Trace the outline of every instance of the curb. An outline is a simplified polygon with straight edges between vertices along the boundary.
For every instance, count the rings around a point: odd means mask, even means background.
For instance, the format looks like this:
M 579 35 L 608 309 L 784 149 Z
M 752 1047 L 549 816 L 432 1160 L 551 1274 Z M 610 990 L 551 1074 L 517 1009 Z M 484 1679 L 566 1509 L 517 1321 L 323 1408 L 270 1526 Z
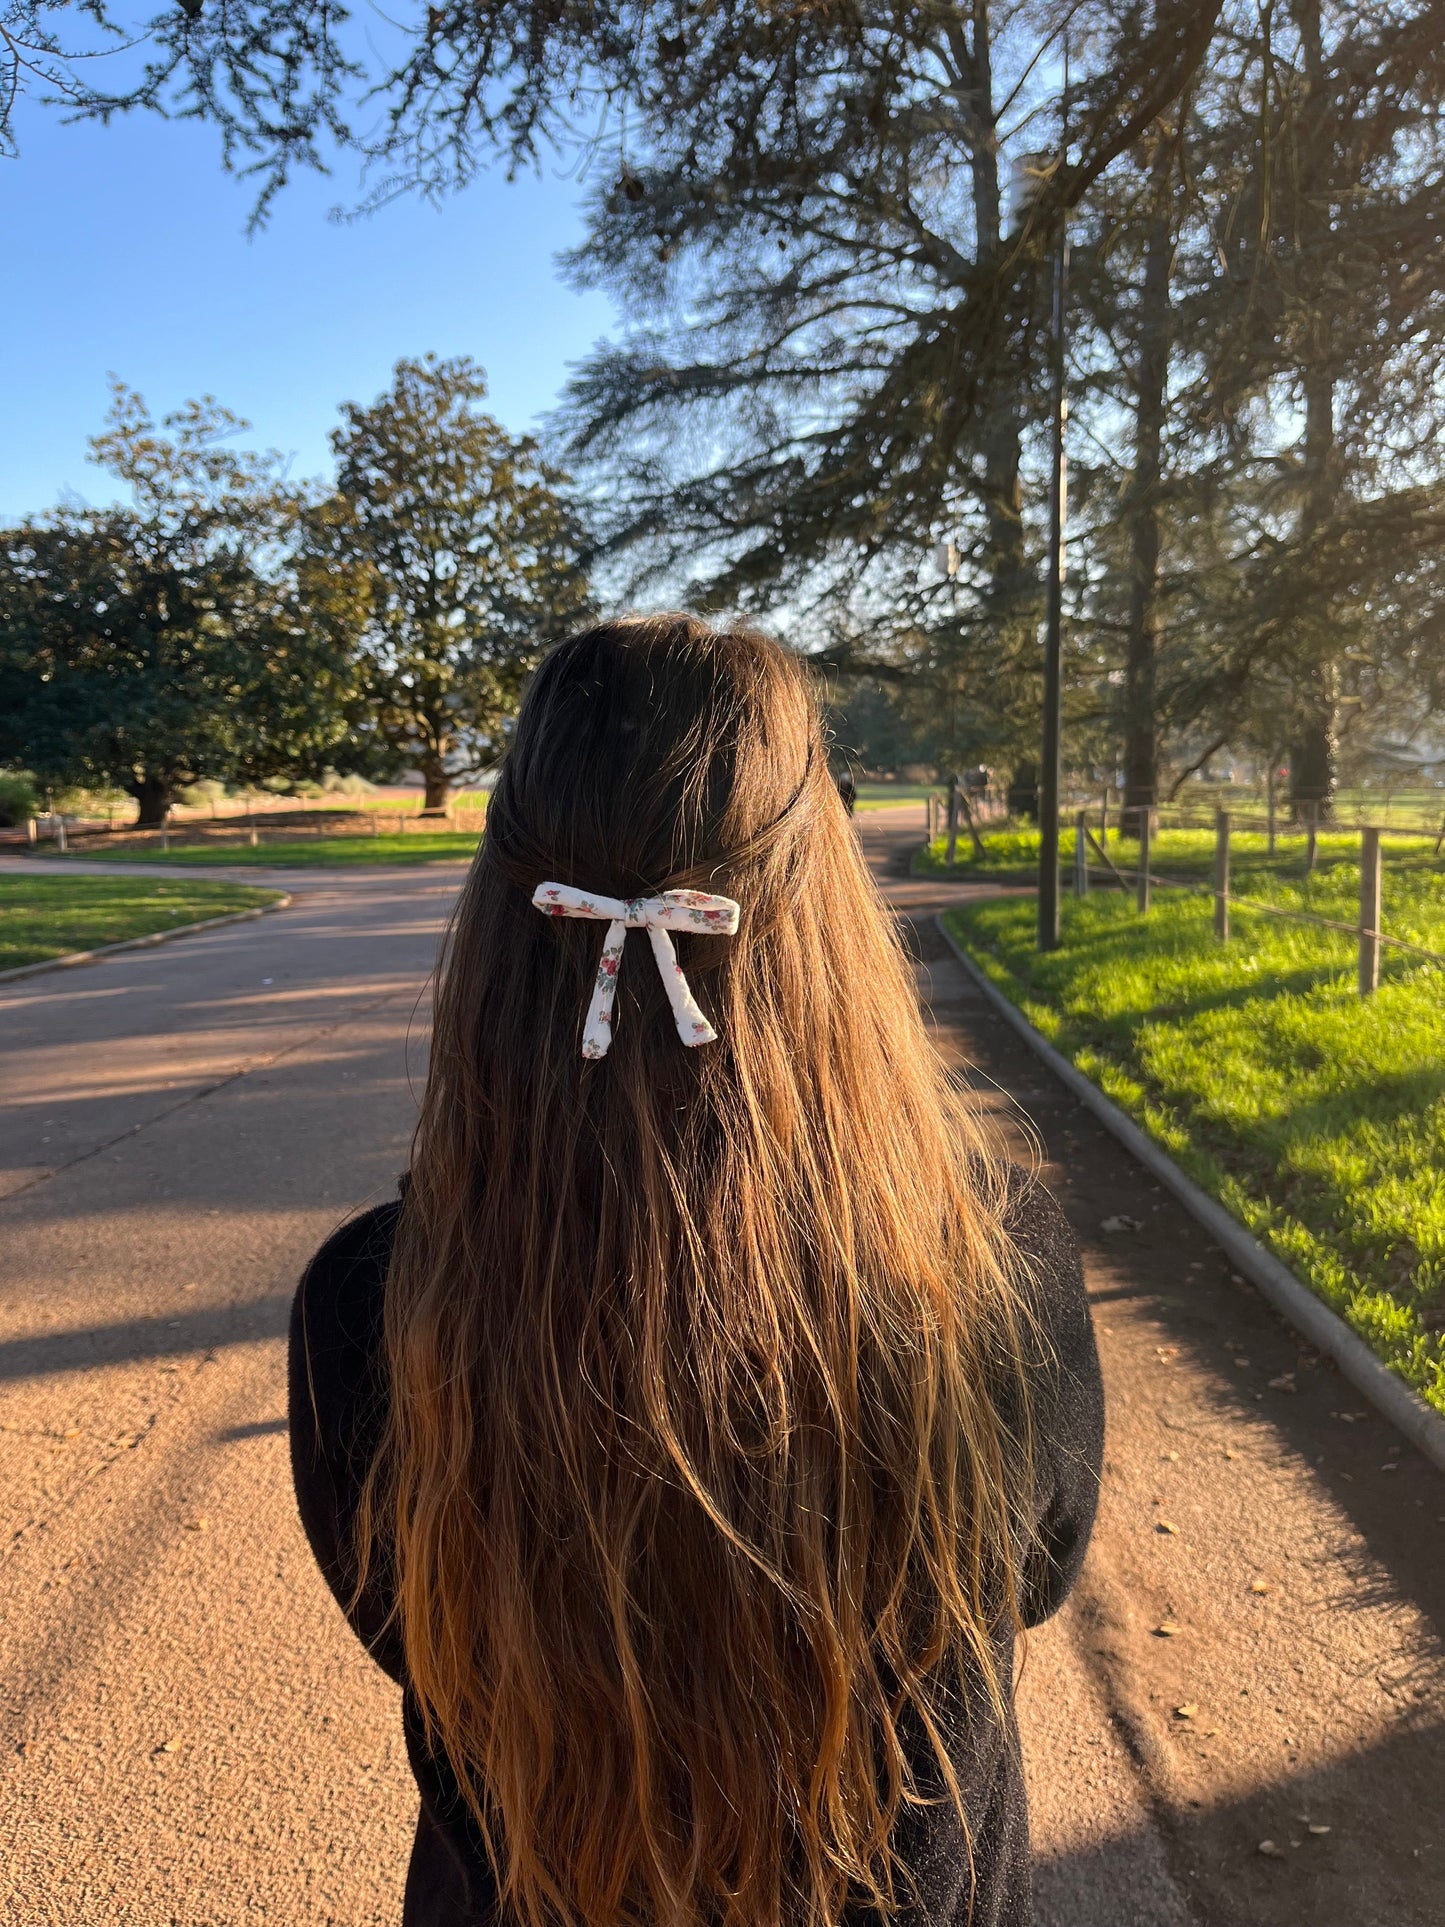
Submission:
M 1373 1354 L 1367 1344 L 1222 1206 L 1187 1176 L 1160 1146 L 1044 1038 L 982 972 L 946 928 L 941 912 L 934 921 L 951 951 L 994 1008 L 1113 1135 L 1180 1200 L 1277 1311 L 1318 1349 L 1333 1359 L 1343 1375 L 1440 1470 L 1445 1473 L 1445 1421 Z
M 45 972 L 80 965 L 132 950 L 151 947 L 193 934 L 256 918 L 288 907 L 293 900 L 290 894 L 282 893 L 272 903 L 156 932 L 149 935 L 0 971 L 0 983 L 12 982 Z

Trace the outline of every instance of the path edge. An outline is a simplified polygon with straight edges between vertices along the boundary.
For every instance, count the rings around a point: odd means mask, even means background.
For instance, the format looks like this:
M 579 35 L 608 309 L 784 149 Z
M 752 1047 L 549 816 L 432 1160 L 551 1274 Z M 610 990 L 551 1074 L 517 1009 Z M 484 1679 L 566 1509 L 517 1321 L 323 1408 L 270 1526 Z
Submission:
M 1052 1045 L 989 979 L 946 927 L 944 912 L 934 920 L 948 947 L 993 1007 L 1136 1159 L 1157 1176 L 1211 1235 L 1274 1308 L 1319 1350 L 1332 1358 L 1344 1376 L 1440 1470 L 1445 1472 L 1445 1420 L 1379 1360 L 1362 1339 L 1221 1205 L 1196 1184 L 1152 1138 Z
M 257 918 L 287 908 L 293 900 L 291 893 L 281 893 L 270 903 L 160 931 L 144 936 L 0 971 L 0 984 L 12 982 L 45 972 L 77 966 L 121 953 L 166 943 L 182 937 Z

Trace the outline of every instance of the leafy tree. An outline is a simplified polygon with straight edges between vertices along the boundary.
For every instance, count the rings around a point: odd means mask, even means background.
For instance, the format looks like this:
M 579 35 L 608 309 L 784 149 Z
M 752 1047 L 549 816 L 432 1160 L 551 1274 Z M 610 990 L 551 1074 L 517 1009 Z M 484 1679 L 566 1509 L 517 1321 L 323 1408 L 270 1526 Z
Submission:
M 131 485 L 135 507 L 94 511 L 65 508 L 6 534 L 0 547 L 0 757 L 24 763 L 48 782 L 118 786 L 137 799 L 142 825 L 160 824 L 177 789 L 206 778 L 254 781 L 346 761 L 344 708 L 351 691 L 350 664 L 304 624 L 285 570 L 285 552 L 297 505 L 280 486 L 278 460 L 231 449 L 227 441 L 246 425 L 209 399 L 190 403 L 156 425 L 140 397 L 117 383 L 108 427 L 92 444 L 96 457 Z
M 1270 691 L 1273 733 L 1288 745 L 1293 800 L 1328 811 L 1335 784 L 1337 739 L 1404 679 L 1426 701 L 1441 632 L 1440 538 L 1445 500 L 1438 456 L 1445 335 L 1439 276 L 1432 269 L 1445 219 L 1440 110 L 1445 97 L 1445 6 L 1434 0 L 1322 8 L 1318 0 L 1293 0 L 1277 8 L 1232 7 L 1193 135 L 1190 181 L 1211 219 L 1181 299 L 1222 457 L 1211 509 L 1217 565 L 1201 579 L 1203 641 L 1194 681 L 1220 735 L 1253 727 Z
M 393 756 L 411 762 L 424 775 L 426 808 L 440 809 L 454 781 L 494 766 L 527 677 L 546 647 L 590 612 L 581 528 L 560 490 L 563 480 L 530 438 L 514 439 L 478 406 L 486 394 L 484 375 L 470 359 L 399 361 L 390 389 L 369 406 L 348 403 L 332 440 L 338 463 L 335 491 L 305 514 L 301 591 L 320 628 L 359 635 L 368 726 Z

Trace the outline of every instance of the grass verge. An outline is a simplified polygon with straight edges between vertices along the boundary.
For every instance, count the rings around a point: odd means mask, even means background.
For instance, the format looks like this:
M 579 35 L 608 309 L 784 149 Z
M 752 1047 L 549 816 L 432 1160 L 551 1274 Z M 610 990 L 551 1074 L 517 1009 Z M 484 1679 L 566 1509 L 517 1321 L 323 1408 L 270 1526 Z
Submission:
M 166 851 L 141 845 L 80 850 L 76 853 L 103 862 L 177 866 L 296 868 L 424 864 L 444 860 L 470 860 L 480 839 L 472 832 L 405 832 L 374 837 L 351 835 L 333 837 L 260 839 L 255 849 L 244 843 L 177 845 Z
M 41 876 L 32 877 L 0 875 L 0 970 L 11 969 L 157 933 L 164 930 L 273 902 L 278 892 L 219 882 Z
M 1215 943 L 1208 900 L 1161 894 L 1146 920 L 1116 890 L 1065 902 L 1063 948 L 1047 955 L 1036 952 L 1033 900 L 988 900 L 949 912 L 949 927 L 991 979 L 1048 1039 L 1158 1140 L 1192 1177 L 1236 1215 L 1436 1409 L 1445 1414 L 1445 970 L 1386 951 L 1379 992 L 1367 1001 L 1356 993 L 1353 945 L 1347 936 L 1241 912 L 1230 944 Z M 1401 859 L 1387 869 L 1385 927 L 1445 951 L 1445 884 L 1436 871 Z M 1321 898 L 1347 898 L 1349 877 L 1320 878 L 1312 906 L 1334 915 Z

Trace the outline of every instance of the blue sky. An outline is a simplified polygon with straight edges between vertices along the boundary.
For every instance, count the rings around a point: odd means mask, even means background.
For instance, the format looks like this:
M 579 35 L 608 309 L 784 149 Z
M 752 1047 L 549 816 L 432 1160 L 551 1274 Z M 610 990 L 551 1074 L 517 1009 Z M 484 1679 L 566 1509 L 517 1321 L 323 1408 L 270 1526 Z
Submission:
M 86 442 L 106 413 L 110 370 L 141 391 L 156 414 L 207 391 L 255 424 L 253 443 L 292 453 L 297 476 L 328 472 L 327 434 L 341 399 L 368 400 L 383 388 L 396 358 L 430 351 L 473 355 L 488 372 L 491 410 L 514 432 L 533 426 L 555 398 L 568 369 L 612 324 L 611 306 L 602 296 L 574 294 L 558 280 L 553 258 L 580 235 L 579 188 L 556 169 L 508 183 L 499 169 L 438 210 L 409 198 L 349 226 L 328 223 L 328 208 L 357 196 L 354 172 L 299 180 L 275 205 L 266 230 L 247 238 L 250 185 L 222 173 L 215 134 L 191 124 L 136 117 L 106 128 L 64 125 L 32 104 L 20 119 L 21 156 L 0 162 L 0 217 L 6 284 L 0 314 L 0 519 L 49 508 L 68 489 L 95 503 L 115 497 L 116 485 L 86 459 Z

